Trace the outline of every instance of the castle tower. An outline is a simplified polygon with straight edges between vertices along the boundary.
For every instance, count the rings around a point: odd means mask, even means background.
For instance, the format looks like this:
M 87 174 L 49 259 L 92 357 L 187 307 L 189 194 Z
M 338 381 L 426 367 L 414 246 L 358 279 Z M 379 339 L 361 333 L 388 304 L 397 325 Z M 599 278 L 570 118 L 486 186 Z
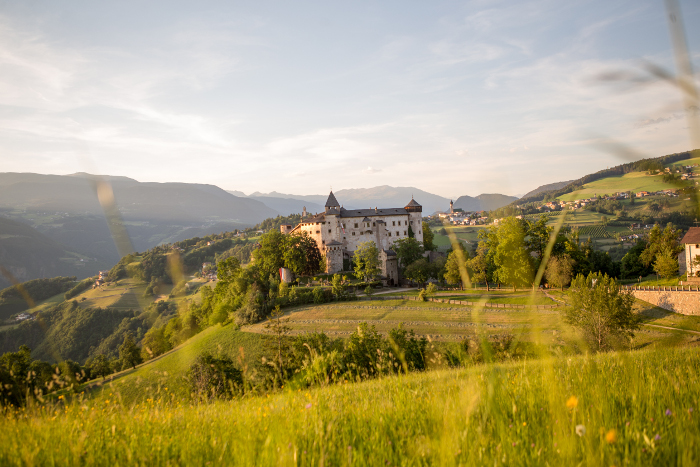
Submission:
M 338 212 L 340 208 L 340 205 L 337 200 L 332 191 L 331 191 L 327 200 L 325 204 L 325 212 L 326 214 Z
M 329 242 L 325 246 L 324 251 L 326 259 L 326 272 L 330 274 L 334 274 L 343 271 L 343 247 L 341 243 L 334 240 Z

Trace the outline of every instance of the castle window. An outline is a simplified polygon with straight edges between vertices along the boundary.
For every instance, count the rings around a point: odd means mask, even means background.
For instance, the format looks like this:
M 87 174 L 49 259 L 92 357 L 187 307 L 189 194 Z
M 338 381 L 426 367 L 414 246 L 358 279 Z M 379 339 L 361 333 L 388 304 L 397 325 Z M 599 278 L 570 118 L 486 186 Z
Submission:
M 407 235 L 407 233 L 408 232 L 404 231 L 404 235 Z
M 331 233 L 331 229 L 330 230 L 329 228 L 328 233 Z
M 397 231 L 396 234 L 397 237 L 401 234 Z
M 355 235 L 355 232 L 351 233 L 354 235 Z
M 392 224 L 394 227 L 396 224 L 396 223 L 394 220 Z
M 358 228 L 358 224 L 356 222 L 354 225 L 355 228 Z
M 319 231 L 317 229 L 316 234 L 319 234 L 321 232 Z
M 388 236 L 391 237 L 391 232 L 390 233 L 389 231 Z
M 376 226 L 376 222 L 374 222 L 373 221 L 372 226 Z

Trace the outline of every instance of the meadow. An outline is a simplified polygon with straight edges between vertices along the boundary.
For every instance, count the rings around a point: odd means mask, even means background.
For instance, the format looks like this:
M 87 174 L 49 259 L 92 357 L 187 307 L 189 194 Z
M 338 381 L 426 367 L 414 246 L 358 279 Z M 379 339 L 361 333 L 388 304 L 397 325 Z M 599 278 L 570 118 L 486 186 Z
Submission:
M 433 371 L 312 389 L 286 387 L 282 392 L 264 396 L 245 396 L 236 400 L 190 403 L 163 387 L 150 393 L 145 401 L 133 405 L 121 402 L 116 387 L 103 386 L 104 398 L 89 400 L 81 396 L 40 407 L 28 407 L 6 415 L 3 426 L 0 459 L 2 465 L 334 465 L 698 465 L 700 461 L 700 425 L 697 411 L 700 398 L 700 357 L 695 349 L 663 349 L 472 366 L 464 369 Z

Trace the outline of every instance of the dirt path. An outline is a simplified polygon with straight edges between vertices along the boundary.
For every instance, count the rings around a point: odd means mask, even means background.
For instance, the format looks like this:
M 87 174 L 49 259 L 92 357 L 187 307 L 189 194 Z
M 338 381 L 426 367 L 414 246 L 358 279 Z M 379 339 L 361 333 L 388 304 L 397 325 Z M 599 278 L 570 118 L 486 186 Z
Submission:
M 676 327 L 658 325 L 642 323 L 642 325 L 647 326 L 677 331 L 686 332 L 700 335 L 700 331 L 689 330 L 680 328 L 674 328 Z

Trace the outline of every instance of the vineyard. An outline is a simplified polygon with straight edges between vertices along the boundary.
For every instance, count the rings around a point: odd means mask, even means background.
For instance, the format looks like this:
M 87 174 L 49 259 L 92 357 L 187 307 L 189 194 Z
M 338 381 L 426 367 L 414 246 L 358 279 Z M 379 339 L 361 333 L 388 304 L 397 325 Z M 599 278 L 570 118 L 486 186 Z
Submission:
M 529 221 L 536 221 L 540 219 L 540 217 L 545 216 L 549 218 L 557 217 L 564 213 L 564 211 L 552 211 L 554 212 L 543 213 L 531 214 L 523 215 L 522 218 Z
M 578 232 L 581 237 L 585 236 L 589 236 L 595 238 L 612 238 L 610 234 L 603 225 L 591 225 L 589 226 L 582 226 L 577 228 Z

